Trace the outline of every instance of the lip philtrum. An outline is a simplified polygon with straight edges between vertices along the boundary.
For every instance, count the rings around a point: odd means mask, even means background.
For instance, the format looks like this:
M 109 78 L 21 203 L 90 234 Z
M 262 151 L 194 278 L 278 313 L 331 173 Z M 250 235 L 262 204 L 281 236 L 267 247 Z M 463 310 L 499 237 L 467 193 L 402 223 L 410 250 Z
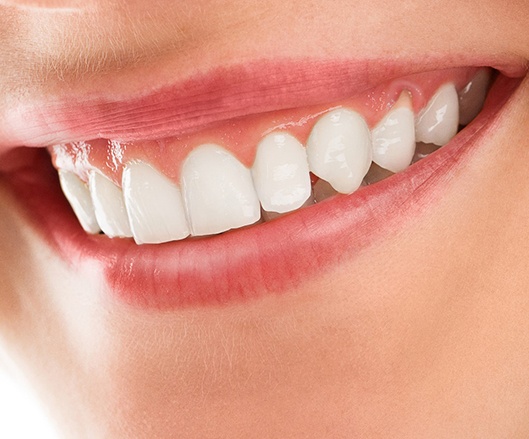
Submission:
M 512 95 L 521 80 L 499 77 L 490 93 L 488 102 L 478 118 L 438 153 L 394 176 L 369 187 L 362 188 L 350 196 L 339 196 L 284 218 L 254 227 L 235 230 L 229 233 L 197 240 L 176 241 L 165 245 L 136 246 L 131 240 L 109 239 L 105 236 L 84 234 L 69 209 L 65 200 L 58 192 L 56 177 L 52 168 L 43 166 L 43 151 L 29 149 L 13 150 L 10 158 L 4 164 L 0 177 L 13 192 L 30 214 L 29 218 L 44 232 L 43 236 L 68 262 L 89 260 L 98 262 L 106 277 L 106 282 L 110 292 L 126 303 L 139 307 L 171 308 L 184 306 L 211 305 L 281 291 L 294 286 L 346 257 L 351 257 L 387 230 L 393 230 L 403 221 L 413 216 L 439 198 L 442 183 L 487 134 L 508 98 Z M 24 162 L 20 168 L 15 164 Z

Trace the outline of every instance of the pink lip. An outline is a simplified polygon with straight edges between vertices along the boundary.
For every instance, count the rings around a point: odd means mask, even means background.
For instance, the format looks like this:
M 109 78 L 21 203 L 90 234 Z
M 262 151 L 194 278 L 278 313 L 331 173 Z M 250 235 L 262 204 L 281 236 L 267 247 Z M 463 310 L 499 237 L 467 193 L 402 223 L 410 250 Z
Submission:
M 465 158 L 477 148 L 501 114 L 501 109 L 520 81 L 500 77 L 492 90 L 486 107 L 477 119 L 450 143 L 428 158 L 414 165 L 404 172 L 371 186 L 363 188 L 349 196 L 339 196 L 271 222 L 217 236 L 153 246 L 137 246 L 130 240 L 113 240 L 103 236 L 90 236 L 83 232 L 58 189 L 56 173 L 51 166 L 42 166 L 46 151 L 30 149 L 13 150 L 10 154 L 13 163 L 19 154 L 24 156 L 24 167 L 15 171 L 4 170 L 0 176 L 24 204 L 46 239 L 69 262 L 95 260 L 103 269 L 109 289 L 121 301 L 136 307 L 169 309 L 178 307 L 214 305 L 287 290 L 347 258 L 352 258 L 372 241 L 381 237 L 435 202 L 442 195 L 443 181 L 451 177 L 455 169 L 464 166 Z
M 206 127 L 217 122 L 240 116 L 331 102 L 362 93 L 385 81 L 415 73 L 461 66 L 491 66 L 510 76 L 521 76 L 526 73 L 522 60 L 477 58 L 471 59 L 454 56 L 422 61 L 401 59 L 397 61 L 377 60 L 352 62 L 320 61 L 303 62 L 293 61 L 280 62 L 258 61 L 241 66 L 218 68 L 206 74 L 159 87 L 148 94 L 137 94 L 113 92 L 117 84 L 100 84 L 99 88 L 82 95 L 69 96 L 68 92 L 52 100 L 34 100 L 0 115 L 0 149 L 11 146 L 46 146 L 58 143 L 99 138 L 109 138 L 119 140 L 144 140 L 164 138 Z M 157 83 L 155 79 L 145 78 L 145 84 Z

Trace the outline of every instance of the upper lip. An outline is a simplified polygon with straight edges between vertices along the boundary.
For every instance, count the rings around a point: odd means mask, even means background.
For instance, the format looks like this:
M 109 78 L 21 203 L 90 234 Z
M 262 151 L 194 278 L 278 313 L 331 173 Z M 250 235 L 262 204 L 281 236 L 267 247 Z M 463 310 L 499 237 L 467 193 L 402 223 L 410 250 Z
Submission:
M 297 212 L 273 222 L 204 239 L 174 242 L 157 246 L 137 246 L 129 240 L 113 240 L 103 236 L 89 236 L 84 233 L 59 193 L 53 169 L 43 166 L 41 154 L 18 171 L 0 171 L 0 178 L 9 185 L 37 220 L 46 239 L 71 263 L 95 259 L 103 270 L 110 288 L 127 302 L 139 306 L 171 307 L 189 304 L 220 302 L 255 294 L 292 289 L 304 279 L 341 260 L 345 254 L 351 256 L 389 229 L 435 200 L 443 181 L 485 135 L 518 82 L 504 79 L 494 86 L 500 92 L 493 95 L 478 119 L 435 155 L 380 183 Z M 174 85 L 151 94 L 112 100 L 102 105 L 100 98 L 72 100 L 50 105 L 42 112 L 40 121 L 25 131 L 4 123 L 1 144 L 11 146 L 18 143 L 39 146 L 63 140 L 101 136 L 135 138 L 155 137 L 202 127 L 206 124 L 240 115 L 324 101 L 337 94 L 342 98 L 344 91 L 354 93 L 403 74 L 432 69 L 432 63 L 410 67 L 405 63 L 398 64 L 309 62 L 296 69 L 274 66 L 278 76 L 268 79 L 271 73 L 255 79 L 250 73 L 256 71 L 247 67 L 229 70 L 200 79 L 189 80 L 182 91 Z M 525 72 L 523 61 L 487 60 L 480 59 L 458 65 L 492 65 L 513 76 L 522 76 Z M 224 88 L 238 77 L 239 88 Z M 54 133 L 53 121 L 61 123 L 61 129 Z M 169 124 L 169 115 L 181 116 Z M 83 114 L 88 115 L 86 123 L 81 123 Z M 199 116 L 198 107 L 208 111 Z M 127 122 L 127 115 L 135 117 Z
M 423 62 L 415 60 L 360 60 L 326 61 L 304 60 L 270 61 L 262 60 L 247 64 L 216 68 L 194 77 L 184 76 L 171 84 L 161 84 L 147 93 L 143 90 L 124 93 L 110 89 L 104 83 L 82 94 L 65 94 L 42 98 L 32 98 L 2 111 L 0 104 L 0 151 L 13 146 L 46 146 L 52 144 L 97 138 L 110 138 L 120 140 L 144 140 L 164 138 L 203 128 L 212 124 L 241 116 L 329 102 L 366 91 L 384 81 L 414 73 L 458 66 L 490 66 L 509 76 L 523 76 L 527 68 L 522 59 L 510 57 L 467 57 L 455 56 L 431 58 Z

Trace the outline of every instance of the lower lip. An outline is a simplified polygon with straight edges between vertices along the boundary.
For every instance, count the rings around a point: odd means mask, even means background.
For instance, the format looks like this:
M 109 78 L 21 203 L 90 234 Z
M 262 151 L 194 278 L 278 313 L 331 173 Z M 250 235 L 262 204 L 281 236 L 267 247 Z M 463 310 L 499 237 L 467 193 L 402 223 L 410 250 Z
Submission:
M 21 170 L 11 171 L 4 169 L 0 172 L 0 180 L 12 190 L 17 199 L 23 200 L 29 215 L 44 238 L 67 261 L 95 261 L 102 267 L 109 290 L 120 301 L 138 308 L 172 309 L 193 306 L 211 306 L 245 300 L 265 294 L 279 294 L 296 286 L 347 258 L 351 259 L 362 250 L 439 200 L 444 184 L 456 168 L 463 166 L 467 157 L 479 147 L 501 109 L 520 81 L 500 77 L 492 91 L 486 107 L 477 119 L 446 146 L 399 174 L 347 196 L 338 196 L 273 221 L 211 237 L 153 245 L 137 246 L 132 240 L 110 239 L 102 235 L 87 235 L 80 227 L 59 189 L 55 170 L 42 162 L 50 160 L 45 150 L 27 149 L 12 151 L 12 157 L 21 153 L 32 162 Z

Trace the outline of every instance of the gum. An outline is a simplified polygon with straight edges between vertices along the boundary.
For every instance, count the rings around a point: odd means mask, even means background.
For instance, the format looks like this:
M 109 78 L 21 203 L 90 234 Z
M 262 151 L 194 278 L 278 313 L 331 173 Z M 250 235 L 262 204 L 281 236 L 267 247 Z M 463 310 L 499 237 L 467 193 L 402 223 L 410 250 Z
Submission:
M 57 145 L 49 147 L 53 163 L 56 168 L 74 172 L 87 182 L 90 170 L 98 170 L 109 178 L 117 185 L 121 187 L 122 172 L 127 162 L 138 160 L 147 162 L 178 184 L 182 162 L 193 148 L 205 143 L 212 143 L 220 145 L 233 154 L 245 165 L 250 167 L 253 162 L 257 145 L 265 134 L 278 130 L 284 130 L 297 137 L 301 143 L 305 144 L 312 127 L 320 115 L 334 108 L 343 106 L 354 110 L 362 114 L 371 128 L 383 118 L 404 90 L 411 92 L 415 114 L 419 112 L 442 84 L 452 81 L 459 91 L 469 82 L 479 69 L 475 68 L 456 68 L 422 73 L 399 78 L 379 85 L 366 93 L 325 104 L 290 109 L 241 117 L 211 125 L 200 131 L 178 136 L 156 140 L 125 142 L 107 139 L 97 139 Z

